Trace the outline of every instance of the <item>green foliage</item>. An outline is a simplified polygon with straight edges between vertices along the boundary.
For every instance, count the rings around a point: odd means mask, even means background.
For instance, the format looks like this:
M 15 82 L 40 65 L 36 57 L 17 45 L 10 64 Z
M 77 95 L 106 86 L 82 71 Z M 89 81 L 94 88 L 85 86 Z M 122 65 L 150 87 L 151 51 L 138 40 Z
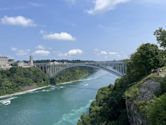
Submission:
M 139 90 L 142 84 L 147 81 L 150 80 L 154 81 L 159 82 L 163 81 L 161 77 L 154 73 L 155 74 L 151 74 L 147 76 L 141 80 L 132 84 L 131 87 L 128 88 L 125 92 L 125 97 L 127 97 L 127 98 L 132 100 L 136 99 L 136 98 L 139 94 Z M 157 93 L 156 94 L 157 96 Z
M 129 125 L 126 111 L 125 106 L 125 101 L 122 96 L 123 90 L 119 89 L 124 85 L 120 85 L 119 82 L 119 80 L 117 80 L 116 84 L 118 84 L 117 86 L 113 88 L 112 86 L 102 88 L 98 90 L 97 94 L 96 99 L 91 105 L 89 111 L 89 113 L 87 114 L 82 115 L 81 119 L 78 121 L 78 125 Z M 119 93 L 117 92 L 120 91 Z
M 141 79 L 150 74 L 152 69 L 155 69 L 162 66 L 163 65 L 162 60 L 161 51 L 156 45 L 147 43 L 142 45 L 138 48 L 136 53 L 135 53 L 131 56 L 130 60 L 127 60 L 127 72 L 126 76 L 116 80 L 114 87 L 110 90 L 105 88 L 98 91 L 96 98 L 96 99 L 97 100 L 92 103 L 90 108 L 88 114 L 84 114 L 81 118 L 78 123 L 78 125 L 129 125 L 125 101 L 125 97 L 124 97 L 126 90 L 140 81 Z M 127 96 L 132 97 L 138 93 L 138 86 L 134 86 L 130 92 L 126 93 Z M 158 80 L 158 78 L 154 77 L 154 78 Z
M 155 31 L 154 35 L 155 35 L 157 40 L 161 47 L 164 47 L 162 48 L 166 49 L 166 30 L 165 30 L 161 28 L 159 28 L 159 29 Z
M 110 95 L 111 97 L 112 88 L 110 85 L 109 87 L 105 87 L 98 90 L 96 97 L 96 100 L 93 102 L 92 103 L 89 110 L 89 114 L 85 114 L 80 117 L 82 118 L 78 121 L 78 125 L 108 125 L 109 122 L 108 117 L 107 110 L 109 109 L 108 105 L 109 101 L 108 102 Z
M 133 99 L 131 100 L 135 99 L 139 92 L 139 88 L 137 83 L 136 85 L 134 85 L 131 87 L 125 92 L 125 96 L 128 98 Z
M 152 125 L 166 125 L 166 94 L 163 94 L 163 95 L 157 98 L 151 103 L 149 104 L 148 109 L 148 117 L 151 124 Z
M 164 65 L 166 65 L 166 30 L 162 28 L 159 28 L 159 29 L 155 31 L 154 35 L 155 35 L 158 42 L 161 48 L 162 47 L 164 50 L 161 50 L 162 62 L 163 60 Z
M 87 67 L 75 67 L 77 68 L 73 68 L 67 69 L 62 72 L 53 78 L 51 78 L 50 83 L 53 84 L 57 84 L 67 82 L 73 81 L 85 78 L 87 77 L 96 71 L 96 69 Z
M 18 68 L 14 67 L 9 70 L 1 70 L 0 73 L 0 95 L 10 94 L 16 92 L 21 91 L 26 87 L 32 87 L 30 86 L 38 87 L 49 84 L 49 82 L 48 78 L 43 72 L 36 68 Z
M 161 82 L 161 87 L 162 93 L 166 93 L 166 75 Z
M 148 43 L 146 44 L 144 44 L 140 46 L 137 50 L 137 52 L 132 55 L 130 61 L 128 63 L 127 75 L 128 75 L 132 82 L 138 81 L 139 80 L 150 73 L 152 69 L 155 69 L 162 66 L 162 63 L 161 52 L 158 48 L 157 45 L 152 44 Z

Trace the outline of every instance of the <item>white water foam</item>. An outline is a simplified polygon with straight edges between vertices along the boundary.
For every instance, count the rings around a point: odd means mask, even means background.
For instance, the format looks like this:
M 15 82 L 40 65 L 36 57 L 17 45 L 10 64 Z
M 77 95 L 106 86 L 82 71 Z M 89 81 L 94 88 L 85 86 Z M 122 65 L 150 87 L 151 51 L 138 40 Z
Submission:
M 89 85 L 90 84 L 84 84 L 83 86 L 85 87 Z
M 16 98 L 18 97 L 10 97 L 12 98 L 8 98 L 6 99 L 0 100 L 0 103 L 4 105 L 10 105 L 11 104 L 11 100 L 15 99 Z
M 88 109 L 90 105 L 93 101 L 93 100 L 94 99 L 90 100 L 88 104 L 84 106 L 79 108 L 80 109 L 73 109 L 70 113 L 64 114 L 60 120 L 53 125 L 61 125 L 65 123 L 69 123 L 74 125 L 75 124 L 76 124 L 79 119 L 81 114 L 87 111 L 85 110 Z
M 43 89 L 37 92 L 49 92 L 54 90 L 58 87 L 54 86 L 52 86 L 48 89 Z

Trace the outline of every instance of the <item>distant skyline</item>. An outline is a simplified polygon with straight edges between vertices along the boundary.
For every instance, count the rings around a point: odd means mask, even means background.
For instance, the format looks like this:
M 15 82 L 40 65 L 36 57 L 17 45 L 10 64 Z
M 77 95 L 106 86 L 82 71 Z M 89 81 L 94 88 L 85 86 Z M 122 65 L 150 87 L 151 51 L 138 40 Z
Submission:
M 8 57 L 21 60 L 28 59 L 31 54 L 34 59 L 70 59 L 93 60 L 116 60 L 128 58 L 142 43 L 150 42 L 151 43 L 157 43 L 153 34 L 155 30 L 161 27 L 166 28 L 166 19 L 165 15 L 166 11 L 166 0 L 46 0 L 0 0 L 0 55 L 8 56 Z

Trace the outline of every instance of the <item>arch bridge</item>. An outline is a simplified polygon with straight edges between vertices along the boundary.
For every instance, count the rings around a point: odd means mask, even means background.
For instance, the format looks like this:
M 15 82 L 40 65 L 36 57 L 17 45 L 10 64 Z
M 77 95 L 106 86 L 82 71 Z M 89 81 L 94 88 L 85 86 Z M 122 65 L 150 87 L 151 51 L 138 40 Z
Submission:
M 93 62 L 77 63 L 52 63 L 54 62 L 46 63 L 36 63 L 35 66 L 42 70 L 45 73 L 50 77 L 54 77 L 61 72 L 67 69 L 77 67 L 89 67 L 101 69 L 116 75 L 121 77 L 121 76 L 125 75 L 126 71 L 126 63 L 125 63 L 122 61 L 108 61 L 106 62 Z

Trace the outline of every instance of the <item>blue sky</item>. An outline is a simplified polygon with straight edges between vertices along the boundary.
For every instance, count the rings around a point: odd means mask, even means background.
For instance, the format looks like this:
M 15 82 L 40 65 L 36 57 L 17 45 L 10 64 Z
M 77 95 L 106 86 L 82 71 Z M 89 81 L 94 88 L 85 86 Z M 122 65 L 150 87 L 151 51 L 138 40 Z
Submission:
M 147 42 L 156 43 L 153 33 L 157 28 L 161 27 L 165 28 L 166 22 L 166 15 L 165 17 L 166 9 L 166 0 L 0 0 L 0 55 L 5 55 L 17 59 L 27 59 L 30 54 L 36 59 L 45 59 L 49 58 L 54 59 L 77 59 L 100 60 L 111 60 L 128 58 L 136 49 L 140 44 Z

